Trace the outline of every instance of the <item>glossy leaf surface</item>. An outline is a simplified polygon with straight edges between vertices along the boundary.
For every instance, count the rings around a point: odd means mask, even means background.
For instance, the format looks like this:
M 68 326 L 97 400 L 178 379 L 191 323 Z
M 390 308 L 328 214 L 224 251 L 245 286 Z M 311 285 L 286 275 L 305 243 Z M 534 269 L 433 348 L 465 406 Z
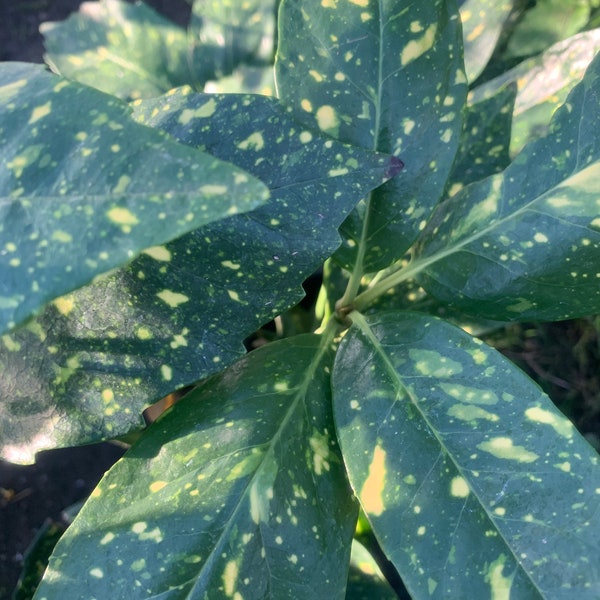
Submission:
M 234 362 L 243 352 L 242 339 L 303 298 L 301 284 L 341 243 L 336 229 L 362 196 L 398 171 L 398 160 L 344 145 L 302 127 L 276 99 L 259 96 L 208 96 L 181 90 L 137 107 L 137 117 L 168 132 L 186 145 L 198 147 L 250 169 L 273 192 L 263 211 L 235 216 L 197 230 L 166 245 L 151 248 L 127 266 L 59 301 L 26 327 L 1 340 L 0 370 L 8 375 L 0 379 L 0 395 L 7 399 L 1 407 L 0 434 L 5 456 L 15 460 L 29 460 L 40 447 L 80 443 L 120 435 L 143 425 L 142 410 L 174 389 L 196 381 Z
M 344 599 L 352 536 L 357 516 L 357 505 L 349 490 L 333 430 L 329 379 L 330 351 L 318 336 L 306 335 L 276 343 L 255 351 L 224 372 L 208 380 L 162 417 L 104 478 L 56 548 L 36 599 L 65 597 L 142 598 L 242 598 L 246 600 L 272 598 Z
M 574 36 L 551 47 L 538 57 L 529 59 L 503 74 L 475 88 L 469 95 L 469 103 L 474 104 L 497 93 L 497 91 L 512 82 L 517 84 L 518 91 L 515 103 L 511 140 L 511 155 L 516 155 L 525 144 L 546 134 L 550 120 L 554 112 L 565 100 L 569 92 L 582 78 L 587 68 L 600 48 L 600 29 L 595 29 Z
M 509 150 L 513 109 L 516 93 L 516 84 L 509 84 L 494 95 L 475 104 L 466 107 L 466 116 L 457 154 L 447 185 L 448 194 L 453 195 L 467 185 L 503 170 L 510 164 Z
M 346 267 L 354 263 L 359 240 L 367 247 L 360 271 L 371 272 L 383 268 L 401 257 L 417 236 L 420 224 L 429 214 L 441 196 L 455 153 L 462 124 L 461 113 L 467 90 L 462 62 L 460 22 L 457 11 L 443 1 L 413 2 L 398 0 L 345 2 L 308 0 L 283 0 L 280 13 L 280 34 L 276 64 L 276 78 L 279 97 L 294 108 L 294 114 L 310 127 L 317 127 L 342 141 L 399 156 L 405 164 L 402 176 L 373 193 L 346 222 L 341 231 L 348 243 L 335 257 Z
M 228 75 L 241 64 L 247 63 L 256 64 L 265 63 L 272 64 L 274 49 L 275 23 L 275 0 L 247 0 L 243 2 L 236 0 L 194 0 L 188 34 L 191 47 L 191 65 L 200 84 Z
M 416 313 L 390 312 L 363 319 L 359 314 L 339 346 L 332 375 L 334 412 L 339 441 L 352 485 L 387 556 L 393 561 L 414 598 L 546 598 L 550 599 L 597 598 L 600 593 L 600 552 L 596 538 L 600 520 L 600 468 L 597 455 L 533 382 L 497 352 L 446 322 Z
M 62 22 L 44 23 L 41 27 L 46 50 L 45 60 L 54 70 L 63 75 L 122 98 L 155 97 L 175 87 L 193 82 L 188 63 L 188 40 L 185 30 L 161 16 L 143 2 L 133 4 L 120 0 L 102 0 L 98 2 L 83 2 L 79 11 Z
M 463 32 L 465 69 L 468 81 L 472 83 L 484 69 L 493 53 L 503 28 L 504 24 L 510 13 L 514 3 L 513 1 L 497 0 L 463 0 L 459 3 Z
M 255 208 L 266 201 L 269 192 L 263 184 L 232 165 L 178 143 L 156 131 L 135 122 L 127 105 L 96 90 L 54 76 L 39 66 L 22 63 L 3 63 L 0 67 L 0 133 L 3 145 L 0 161 L 0 335 L 40 310 L 49 301 L 89 282 L 97 275 L 124 264 L 144 249 L 170 240 L 212 221 Z
M 600 312 L 600 178 L 600 139 L 597 134 L 600 127 L 600 57 L 594 60 L 582 82 L 574 88 L 565 105 L 555 113 L 548 136 L 528 145 L 504 172 L 464 189 L 439 207 L 424 231 L 415 255 L 415 270 L 423 268 L 420 283 L 431 294 L 455 306 L 480 317 L 509 321 L 529 319 L 558 320 Z

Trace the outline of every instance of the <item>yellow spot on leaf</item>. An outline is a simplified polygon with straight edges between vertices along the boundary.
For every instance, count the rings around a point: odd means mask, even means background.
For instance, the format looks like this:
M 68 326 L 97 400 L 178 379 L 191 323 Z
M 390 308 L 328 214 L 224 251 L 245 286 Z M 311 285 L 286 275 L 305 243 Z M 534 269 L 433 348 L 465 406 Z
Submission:
M 529 420 L 540 423 L 549 425 L 560 435 L 566 438 L 571 438 L 573 435 L 573 425 L 569 420 L 539 407 L 532 407 L 525 410 L 525 415 Z
M 536 461 L 539 457 L 537 454 L 529 451 L 522 446 L 514 446 L 511 438 L 505 437 L 496 437 L 488 441 L 478 444 L 477 448 L 489 453 L 498 458 L 508 460 L 515 460 L 513 461 L 528 463 Z
M 305 110 L 307 112 L 312 112 L 313 108 L 311 102 L 307 99 L 303 99 L 300 104 L 304 111 Z
M 168 381 L 172 380 L 172 368 L 168 365 L 161 365 L 161 373 L 163 380 Z
M 114 207 L 107 212 L 108 218 L 113 222 L 119 225 L 129 226 L 138 224 L 139 222 L 137 218 L 129 209 L 120 207 Z
M 406 45 L 401 54 L 401 65 L 404 66 L 417 59 L 431 48 L 433 45 L 437 31 L 437 24 L 431 24 L 420 39 L 412 40 Z
M 208 184 L 200 187 L 199 190 L 200 192 L 207 195 L 221 195 L 227 193 L 228 187 L 224 185 Z
M 54 300 L 53 303 L 54 305 L 61 314 L 65 316 L 69 315 L 75 306 L 75 302 L 73 296 L 68 295 L 66 296 L 60 297 Z
M 324 82 L 324 77 L 318 72 L 314 70 L 309 70 L 309 74 L 314 78 L 316 82 L 321 83 L 323 80 Z
M 313 138 L 312 134 L 308 131 L 304 131 L 300 133 L 300 141 L 305 144 L 310 142 Z
M 172 308 L 176 308 L 180 305 L 184 303 L 189 301 L 189 297 L 183 294 L 174 292 L 170 290 L 165 289 L 155 295 Z
M 232 300 L 237 302 L 241 302 L 241 300 L 238 293 L 236 291 L 232 290 L 227 290 L 227 292 L 229 296 Z
M 320 129 L 326 132 L 334 132 L 337 130 L 339 123 L 335 110 L 330 105 L 324 105 L 319 108 L 316 113 L 316 117 L 318 125 Z
M 242 150 L 253 149 L 257 151 L 263 149 L 265 144 L 264 139 L 261 132 L 255 132 L 249 136 L 243 141 L 238 144 L 237 147 Z
M 465 404 L 458 404 L 451 406 L 448 410 L 448 415 L 463 421 L 473 421 L 477 419 L 484 419 L 493 422 L 499 421 L 499 417 L 495 414 L 489 412 L 479 407 Z
M 223 576 L 224 591 L 227 596 L 232 597 L 234 595 L 238 578 L 239 569 L 237 563 L 234 561 L 230 561 L 226 564 Z
M 143 340 L 147 340 L 152 338 L 153 336 L 151 330 L 144 326 L 140 326 L 136 331 L 136 335 L 139 339 Z
M 335 177 L 343 175 L 345 175 L 350 171 L 346 168 L 340 168 L 336 169 L 333 169 L 328 172 L 329 177 Z
M 386 471 L 385 462 L 386 452 L 379 446 L 375 446 L 373 459 L 369 467 L 369 471 L 368 476 L 364 483 L 360 494 L 360 498 L 363 509 L 368 513 L 377 516 L 381 515 L 385 508 L 382 495 L 385 484 Z
M 170 251 L 164 246 L 155 246 L 146 249 L 142 252 L 149 256 L 158 261 L 167 262 L 171 261 L 172 256 Z
M 329 8 L 336 9 L 337 7 L 337 0 L 322 0 L 321 2 L 321 6 L 325 8 Z
M 465 498 L 470 494 L 470 489 L 466 481 L 463 477 L 458 476 L 451 479 L 450 492 L 453 497 L 461 498 Z
M 490 586 L 490 600 L 510 600 L 512 584 L 516 571 L 512 571 L 508 576 L 504 576 L 503 573 L 504 567 L 507 560 L 505 555 L 501 554 L 496 560 L 489 565 L 485 580 Z
M 107 404 L 113 401 L 114 399 L 114 393 L 112 389 L 107 388 L 103 390 L 102 391 L 101 395 L 104 403 Z
M 30 125 L 41 119 L 51 113 L 51 102 L 49 101 L 45 104 L 37 107 L 33 110 L 30 118 L 28 124 Z
M 52 237 L 53 240 L 58 241 L 64 243 L 69 243 L 73 241 L 72 235 L 67 232 L 61 230 L 57 230 L 53 232 Z
M 152 483 L 151 483 L 149 487 L 150 491 L 153 493 L 157 492 L 162 489 L 168 485 L 167 482 L 163 481 L 156 481 Z

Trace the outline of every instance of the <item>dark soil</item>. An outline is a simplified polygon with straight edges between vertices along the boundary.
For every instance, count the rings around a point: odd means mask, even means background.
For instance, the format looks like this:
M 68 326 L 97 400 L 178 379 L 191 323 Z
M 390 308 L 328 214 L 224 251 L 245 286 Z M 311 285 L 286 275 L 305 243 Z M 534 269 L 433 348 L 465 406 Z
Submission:
M 109 443 L 93 446 L 57 450 L 41 453 L 36 464 L 31 466 L 18 466 L 0 462 L 0 600 L 9 599 L 20 572 L 24 553 L 39 529 L 47 519 L 60 522 L 62 511 L 87 497 L 104 473 L 123 453 L 122 449 Z M 595 447 L 600 450 L 600 321 L 596 318 L 549 324 L 516 325 L 500 335 L 493 335 L 488 339 L 536 380 Z M 0 0 L 0 60 L 9 61 L 43 62 L 43 45 L 38 30 L 40 22 L 64 19 L 80 5 L 79 0 Z M 177 23 L 185 25 L 189 17 L 189 5 L 183 0 L 156 0 L 146 2 Z

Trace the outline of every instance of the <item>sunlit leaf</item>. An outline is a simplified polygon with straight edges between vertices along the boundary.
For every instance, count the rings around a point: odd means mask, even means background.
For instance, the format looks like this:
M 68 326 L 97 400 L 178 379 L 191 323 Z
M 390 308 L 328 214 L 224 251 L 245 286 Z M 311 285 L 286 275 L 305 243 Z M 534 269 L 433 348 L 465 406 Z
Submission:
M 46 50 L 45 60 L 55 70 L 66 77 L 76 80 L 122 98 L 156 97 L 174 87 L 193 82 L 188 63 L 188 40 L 185 30 L 161 16 L 143 2 L 133 4 L 120 0 L 102 0 L 98 2 L 83 2 L 79 10 L 64 21 L 44 23 L 41 27 Z
M 424 231 L 415 254 L 414 268 L 422 271 L 419 281 L 426 290 L 438 298 L 474 315 L 501 320 L 519 320 L 532 319 L 559 320 L 600 312 L 600 139 L 597 134 L 600 129 L 600 112 L 598 106 L 600 95 L 600 56 L 592 63 L 581 84 L 574 88 L 563 107 L 555 113 L 548 136 L 528 145 L 504 172 L 467 187 L 439 207 Z
M 420 225 L 440 199 L 455 154 L 462 125 L 461 115 L 466 92 L 466 81 L 462 63 L 460 22 L 457 11 L 441 0 L 411 4 L 401 0 L 339 2 L 332 0 L 283 0 L 280 13 L 280 33 L 276 66 L 277 91 L 280 97 L 294 108 L 294 114 L 309 126 L 316 127 L 343 141 L 399 156 L 405 164 L 402 176 L 379 189 L 353 213 L 340 230 L 349 243 L 335 257 L 346 266 L 353 264 L 361 236 L 366 249 L 361 271 L 368 272 L 383 268 L 401 257 L 417 236 Z
M 340 344 L 332 374 L 334 413 L 339 440 L 351 483 L 387 556 L 392 560 L 414 598 L 502 598 L 592 599 L 600 596 L 600 553 L 596 537 L 600 522 L 600 467 L 597 454 L 535 384 L 499 353 L 446 322 L 416 313 L 390 312 L 365 319 L 354 313 L 352 326 Z
M 251 353 L 234 366 L 204 383 L 161 418 L 104 478 L 56 548 L 36 599 L 67 597 L 92 598 L 158 597 L 166 599 L 195 598 L 242 598 L 246 600 L 270 598 L 344 599 L 352 536 L 357 516 L 357 506 L 348 488 L 343 465 L 333 431 L 329 377 L 331 358 L 328 342 L 312 334 L 278 342 Z
M 0 335 L 29 317 L 47 302 L 91 281 L 93 277 L 126 263 L 145 248 L 166 242 L 198 227 L 233 214 L 250 210 L 265 202 L 268 194 L 264 185 L 234 166 L 175 142 L 158 131 L 140 125 L 132 119 L 130 108 L 121 101 L 84 86 L 54 76 L 39 66 L 22 63 L 2 63 L 0 67 L 0 134 L 3 145 L 0 160 Z
M 194 0 L 188 33 L 191 49 L 191 64 L 200 85 L 209 80 L 217 79 L 230 74 L 241 64 L 248 63 L 256 65 L 262 63 L 272 64 L 274 49 L 275 25 L 275 0 L 247 0 L 243 2 L 236 0 Z
M 39 318 L 0 342 L 0 395 L 7 400 L 0 407 L 0 437 L 6 457 L 27 461 L 41 448 L 111 438 L 143 426 L 142 409 L 178 387 L 195 382 L 235 361 L 243 352 L 242 339 L 303 298 L 301 284 L 340 244 L 337 228 L 360 198 L 398 171 L 398 160 L 341 144 L 302 127 L 276 99 L 261 96 L 203 95 L 181 90 L 159 99 L 145 102 L 135 109 L 138 118 L 167 131 L 183 143 L 245 166 L 273 192 L 264 210 L 232 217 L 189 233 L 166 245 L 150 248 L 126 267 L 99 280 L 50 306 Z
M 514 2 L 501 0 L 463 0 L 459 3 L 460 13 L 463 29 L 465 71 L 469 82 L 473 82 L 483 70 L 487 64 L 495 49 L 504 24 L 512 9 Z
M 569 92 L 582 78 L 586 69 L 600 48 L 600 28 L 574 36 L 551 47 L 540 56 L 525 61 L 498 77 L 475 88 L 469 95 L 469 103 L 473 105 L 493 95 L 508 83 L 516 82 L 518 90 L 514 108 L 511 145 L 510 151 L 513 156 L 528 142 L 545 134 L 554 111 L 564 102 Z

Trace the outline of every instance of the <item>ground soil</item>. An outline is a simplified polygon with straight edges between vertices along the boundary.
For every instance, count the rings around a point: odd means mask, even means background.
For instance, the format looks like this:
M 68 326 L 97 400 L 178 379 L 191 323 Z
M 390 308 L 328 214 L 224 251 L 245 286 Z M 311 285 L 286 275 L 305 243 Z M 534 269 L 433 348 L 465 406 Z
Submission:
M 123 454 L 123 449 L 110 443 L 87 447 L 57 450 L 41 453 L 36 464 L 31 466 L 16 466 L 0 462 L 0 600 L 9 599 L 20 571 L 25 551 L 46 519 L 61 521 L 62 510 L 86 498 L 104 473 Z M 516 325 L 500 335 L 492 335 L 489 340 L 534 378 L 596 448 L 600 448 L 600 319 L 594 318 L 551 324 L 536 324 Z M 64 19 L 80 5 L 79 0 L 0 0 L 0 60 L 11 61 L 43 62 L 43 45 L 38 30 L 40 22 Z M 179 24 L 185 25 L 189 16 L 189 5 L 183 0 L 156 0 L 146 2 Z

